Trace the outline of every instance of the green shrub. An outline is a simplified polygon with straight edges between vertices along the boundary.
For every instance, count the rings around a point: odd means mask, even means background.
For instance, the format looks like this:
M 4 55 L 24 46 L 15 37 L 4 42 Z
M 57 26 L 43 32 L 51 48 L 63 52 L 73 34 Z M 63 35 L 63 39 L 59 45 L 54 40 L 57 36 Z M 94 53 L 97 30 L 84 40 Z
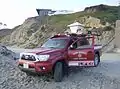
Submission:
M 107 26 L 103 28 L 103 31 L 109 31 L 114 30 L 114 28 L 110 26 Z

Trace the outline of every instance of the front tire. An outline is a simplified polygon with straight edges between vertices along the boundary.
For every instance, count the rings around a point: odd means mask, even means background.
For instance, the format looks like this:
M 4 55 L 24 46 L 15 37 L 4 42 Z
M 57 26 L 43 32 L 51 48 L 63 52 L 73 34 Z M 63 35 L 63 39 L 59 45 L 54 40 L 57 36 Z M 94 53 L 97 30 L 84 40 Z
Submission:
M 95 54 L 94 61 L 94 66 L 97 67 L 99 65 L 100 61 L 100 56 L 97 54 Z
M 61 82 L 63 78 L 63 63 L 61 62 L 57 62 L 54 68 L 54 78 L 55 82 Z

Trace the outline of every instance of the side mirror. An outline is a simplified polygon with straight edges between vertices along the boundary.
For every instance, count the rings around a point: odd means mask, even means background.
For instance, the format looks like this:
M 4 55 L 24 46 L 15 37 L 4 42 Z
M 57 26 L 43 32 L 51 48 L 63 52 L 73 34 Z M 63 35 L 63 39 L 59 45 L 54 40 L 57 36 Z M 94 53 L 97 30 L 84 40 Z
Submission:
M 91 35 L 93 33 L 90 31 L 88 31 L 88 35 Z
M 70 50 L 73 50 L 74 49 L 73 45 L 70 45 Z

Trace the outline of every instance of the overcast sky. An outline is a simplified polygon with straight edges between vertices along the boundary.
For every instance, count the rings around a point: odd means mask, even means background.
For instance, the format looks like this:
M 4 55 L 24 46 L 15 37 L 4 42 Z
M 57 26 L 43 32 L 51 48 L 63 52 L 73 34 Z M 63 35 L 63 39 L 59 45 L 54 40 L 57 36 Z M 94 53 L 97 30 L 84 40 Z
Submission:
M 103 4 L 114 5 L 118 5 L 118 4 L 120 0 L 0 0 L 0 22 L 6 23 L 7 24 L 9 28 L 13 28 L 13 27 L 23 23 L 23 21 L 29 17 L 37 16 L 36 8 L 43 8 L 59 10 L 73 10 L 77 11 L 82 10 L 86 7 L 94 5 Z

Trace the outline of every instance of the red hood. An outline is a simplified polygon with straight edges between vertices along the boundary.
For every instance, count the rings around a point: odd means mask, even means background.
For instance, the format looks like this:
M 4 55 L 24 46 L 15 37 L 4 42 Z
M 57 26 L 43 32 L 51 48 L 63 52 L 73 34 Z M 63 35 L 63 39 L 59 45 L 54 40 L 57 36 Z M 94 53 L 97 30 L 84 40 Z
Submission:
M 27 53 L 41 54 L 47 54 L 59 52 L 62 52 L 62 49 L 53 49 L 41 48 L 36 48 L 38 49 L 34 49 L 30 52 Z

